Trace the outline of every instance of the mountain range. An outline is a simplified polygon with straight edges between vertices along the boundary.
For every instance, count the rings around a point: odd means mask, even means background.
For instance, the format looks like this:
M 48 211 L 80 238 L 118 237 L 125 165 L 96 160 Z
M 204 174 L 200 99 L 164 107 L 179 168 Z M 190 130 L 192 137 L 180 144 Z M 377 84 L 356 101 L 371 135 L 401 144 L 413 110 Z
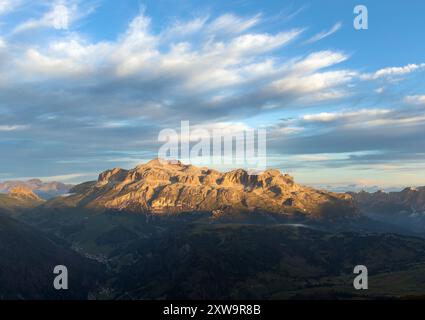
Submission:
M 17 180 L 0 182 L 0 193 L 7 194 L 11 190 L 17 187 L 21 187 L 26 188 L 34 192 L 35 194 L 44 199 L 48 199 L 64 194 L 68 193 L 73 185 L 63 183 L 54 181 L 50 182 L 44 182 L 39 179 L 30 179 L 32 180 L 23 181 Z
M 357 214 L 351 195 L 317 190 L 297 184 L 292 177 L 277 170 L 267 170 L 258 175 L 251 175 L 246 171 L 241 169 L 223 173 L 212 169 L 196 167 L 192 165 L 185 165 L 178 161 L 174 162 L 156 159 L 130 170 L 126 170 L 119 168 L 108 170 L 100 174 L 98 180 L 81 184 L 70 189 L 71 194 L 64 199 L 54 200 L 46 203 L 45 206 L 55 206 L 59 201 L 71 206 L 82 207 L 97 210 L 112 210 L 158 214 L 167 214 L 187 212 L 212 212 L 216 218 L 228 214 L 237 214 L 255 212 L 261 212 L 286 216 L 307 215 L 313 218 L 318 218 L 322 216 L 329 216 L 338 211 L 337 217 L 353 216 Z
M 359 209 L 365 215 L 379 221 L 389 222 L 395 225 L 402 226 L 421 233 L 425 233 L 425 187 L 420 187 L 416 188 L 410 187 L 398 192 L 388 192 L 379 191 L 372 193 L 365 192 L 353 193 L 352 195 Z
M 0 270 L 12 270 L 15 263 L 9 250 L 14 250 L 22 267 L 15 277 L 20 277 L 26 266 L 37 265 L 40 270 L 27 276 L 31 290 L 25 290 L 13 276 L 0 278 L 8 289 L 0 297 L 45 298 L 142 299 L 314 299 L 387 299 L 425 296 L 425 243 L 424 230 L 418 222 L 424 211 L 424 188 L 407 189 L 397 193 L 334 193 L 297 184 L 292 177 L 277 170 L 268 170 L 256 175 L 241 169 L 226 172 L 156 159 L 129 170 L 117 168 L 102 172 L 97 179 L 74 186 L 64 195 L 45 200 L 27 187 L 16 187 L 0 197 Z M 33 289 L 51 279 L 51 265 L 61 264 L 78 265 L 74 280 L 81 284 L 68 297 L 49 291 Z M 353 267 L 359 264 L 367 265 L 370 277 L 370 289 L 360 292 L 353 289 Z M 31 252 L 33 245 L 38 249 Z

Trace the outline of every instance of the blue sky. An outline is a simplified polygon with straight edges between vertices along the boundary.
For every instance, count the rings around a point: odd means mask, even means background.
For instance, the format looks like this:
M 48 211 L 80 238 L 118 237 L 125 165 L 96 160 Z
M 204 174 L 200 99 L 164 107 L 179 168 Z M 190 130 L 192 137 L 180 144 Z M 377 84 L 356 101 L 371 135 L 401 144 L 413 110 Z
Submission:
M 48 1 L 0 0 L 0 164 L 0 180 L 36 177 L 76 182 L 94 178 L 100 170 L 118 166 L 128 168 L 156 156 L 159 146 L 157 136 L 162 128 L 178 128 L 181 120 L 189 120 L 193 126 L 211 128 L 216 125 L 234 128 L 268 128 L 268 164 L 291 174 L 300 182 L 337 189 L 388 188 L 425 184 L 425 114 L 425 42 L 423 38 L 425 3 L 421 1 L 269 1 L 216 1 L 66 0 Z M 369 30 L 355 30 L 353 8 L 359 4 L 366 5 L 369 13 Z

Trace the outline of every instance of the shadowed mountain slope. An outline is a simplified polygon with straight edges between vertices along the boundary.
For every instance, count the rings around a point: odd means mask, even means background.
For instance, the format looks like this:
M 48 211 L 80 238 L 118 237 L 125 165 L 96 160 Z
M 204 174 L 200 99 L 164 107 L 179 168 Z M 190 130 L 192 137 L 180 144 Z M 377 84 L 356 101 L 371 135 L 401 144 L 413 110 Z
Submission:
M 83 257 L 66 247 L 60 240 L 45 234 L 23 223 L 6 216 L 0 212 L 0 299 L 84 299 L 88 298 L 90 290 L 101 276 L 103 269 L 96 263 Z M 69 276 L 69 290 L 58 291 L 54 289 L 53 284 L 54 277 L 53 270 L 56 265 L 64 265 L 68 268 Z

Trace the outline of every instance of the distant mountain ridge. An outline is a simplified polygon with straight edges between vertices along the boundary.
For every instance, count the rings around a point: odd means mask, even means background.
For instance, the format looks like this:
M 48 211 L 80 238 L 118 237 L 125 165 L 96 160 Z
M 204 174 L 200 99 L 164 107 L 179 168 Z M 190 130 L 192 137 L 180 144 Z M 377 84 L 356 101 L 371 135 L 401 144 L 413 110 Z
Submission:
M 362 213 L 375 219 L 409 227 L 419 231 L 425 231 L 425 187 L 408 187 L 399 192 L 389 192 L 379 191 L 372 193 L 364 192 L 364 191 L 357 193 L 350 193 L 358 206 Z
M 68 193 L 68 191 L 74 186 L 70 184 L 66 184 L 59 182 L 55 181 L 49 182 L 44 182 L 39 179 L 30 179 L 32 180 L 23 181 L 17 180 L 0 182 L 0 193 L 9 193 L 13 189 L 17 187 L 22 187 L 27 188 L 34 192 L 38 196 L 44 199 L 49 199 L 61 195 Z

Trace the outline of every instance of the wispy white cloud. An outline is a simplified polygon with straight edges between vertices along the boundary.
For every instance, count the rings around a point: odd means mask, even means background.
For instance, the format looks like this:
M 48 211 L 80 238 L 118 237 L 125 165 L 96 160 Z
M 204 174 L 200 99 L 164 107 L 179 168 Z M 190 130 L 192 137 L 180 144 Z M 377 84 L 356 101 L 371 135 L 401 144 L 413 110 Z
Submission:
M 328 67 L 341 63 L 345 61 L 349 58 L 347 55 L 342 52 L 327 50 L 323 51 L 313 52 L 303 59 L 301 59 L 294 63 L 291 69 L 292 72 L 301 73 L 309 73 Z
M 409 112 L 397 109 L 362 109 L 358 110 L 346 110 L 335 112 L 323 112 L 303 115 L 300 119 L 303 124 L 317 124 L 342 126 L 346 128 L 370 128 L 398 126 L 398 127 L 403 126 L 416 125 L 425 122 L 425 117 L 422 113 L 412 110 Z
M 305 42 L 306 44 L 310 44 L 321 40 L 335 33 L 341 29 L 342 28 L 342 24 L 341 22 L 337 22 L 331 29 L 323 31 L 319 33 L 318 33 L 306 41 Z
M 391 125 L 398 126 L 406 126 L 418 124 L 423 123 L 425 122 L 425 116 L 423 115 L 410 115 L 412 116 L 396 117 L 392 118 L 374 119 L 363 122 L 365 123 L 360 123 L 361 126 L 393 126 Z
M 86 5 L 83 9 L 80 5 L 80 0 L 55 0 L 50 5 L 47 11 L 43 13 L 41 17 L 29 19 L 21 23 L 14 28 L 13 33 L 19 33 L 41 28 L 52 28 L 58 30 L 68 30 L 71 26 L 71 24 L 93 12 L 95 7 L 91 5 Z
M 411 104 L 425 105 L 425 95 L 409 95 L 411 96 L 406 96 L 404 99 L 405 102 Z
M 327 161 L 332 159 L 332 156 L 327 154 L 306 154 L 302 155 L 298 155 L 294 157 L 296 159 L 294 160 L 303 161 L 315 162 L 320 161 Z
M 22 1 L 20 0 L 0 0 L 0 15 L 6 14 L 14 10 L 19 7 L 22 3 Z
M 30 77 L 40 75 L 53 77 L 58 76 L 69 76 L 88 75 L 95 71 L 104 61 L 102 58 L 110 51 L 110 44 L 101 42 L 94 44 L 86 43 L 86 41 L 77 36 L 71 36 L 71 37 L 50 43 L 50 45 L 42 51 L 40 49 L 31 47 L 27 49 L 23 57 L 19 56 L 16 60 L 16 64 Z
M 3 132 L 14 131 L 24 130 L 30 127 L 26 125 L 0 125 L 0 132 L 3 131 Z
M 54 181 L 66 183 L 72 183 L 79 182 L 83 179 L 89 179 L 97 176 L 98 173 L 94 172 L 90 173 L 75 173 L 62 175 L 58 175 L 41 177 L 37 177 L 37 179 L 39 179 L 43 181 L 44 182 L 49 182 Z M 8 180 L 14 180 L 25 181 L 35 178 L 33 177 L 18 177 L 16 178 L 8 178 Z
M 177 21 L 168 27 L 163 31 L 162 37 L 165 41 L 170 40 L 174 40 L 179 37 L 182 37 L 195 34 L 202 30 L 206 25 L 209 18 L 208 16 L 202 16 L 186 21 Z
M 309 114 L 302 116 L 302 120 L 309 122 L 329 122 L 341 120 L 352 120 L 361 117 L 374 117 L 387 114 L 392 111 L 388 109 L 361 109 L 359 110 L 346 111 L 336 112 L 323 112 L 315 114 Z
M 272 84 L 272 88 L 277 92 L 284 94 L 288 94 L 297 95 L 304 100 L 320 101 L 325 100 L 330 100 L 340 98 L 345 96 L 349 93 L 346 90 L 341 88 L 352 80 L 356 73 L 346 70 L 339 70 L 337 71 L 319 72 L 308 75 L 301 75 L 286 77 L 277 81 Z
M 381 94 L 385 92 L 385 87 L 380 87 L 374 90 L 374 91 L 379 94 Z
M 68 29 L 70 22 L 72 13 L 71 11 L 72 9 L 67 7 L 64 2 L 57 2 L 52 5 L 49 11 L 44 14 L 41 18 L 37 19 L 30 19 L 24 22 L 19 25 L 14 29 L 14 33 L 18 33 L 28 31 L 34 29 L 45 27 L 50 27 L 56 29 Z
M 300 98 L 307 101 L 317 101 L 337 99 L 346 96 L 345 85 L 352 81 L 358 75 L 355 71 L 344 69 L 329 71 L 323 71 L 323 69 L 335 66 L 348 59 L 348 56 L 341 52 L 326 50 L 324 51 L 314 52 L 305 57 L 296 59 L 287 65 L 283 77 L 272 82 L 270 89 L 281 94 L 285 94 L 300 95 Z
M 421 114 L 410 112 L 405 112 L 395 109 L 362 109 L 358 110 L 349 110 L 337 112 L 323 112 L 315 114 L 309 114 L 302 116 L 302 121 L 309 123 L 320 123 L 341 122 L 344 126 L 353 128 L 354 127 L 368 127 L 391 126 L 403 126 L 421 123 L 425 122 L 425 116 Z
M 405 75 L 425 68 L 425 63 L 420 63 L 422 64 L 410 64 L 400 67 L 389 67 L 377 70 L 376 72 L 369 74 L 364 74 L 363 73 L 362 78 L 368 80 L 374 80 L 382 78 L 388 78 Z
M 232 14 L 223 14 L 217 18 L 209 24 L 206 30 L 209 34 L 214 34 L 214 35 L 222 33 L 229 34 L 238 34 L 246 31 L 256 25 L 260 22 L 261 14 L 258 14 L 252 17 L 248 18 L 243 18 L 236 16 Z

